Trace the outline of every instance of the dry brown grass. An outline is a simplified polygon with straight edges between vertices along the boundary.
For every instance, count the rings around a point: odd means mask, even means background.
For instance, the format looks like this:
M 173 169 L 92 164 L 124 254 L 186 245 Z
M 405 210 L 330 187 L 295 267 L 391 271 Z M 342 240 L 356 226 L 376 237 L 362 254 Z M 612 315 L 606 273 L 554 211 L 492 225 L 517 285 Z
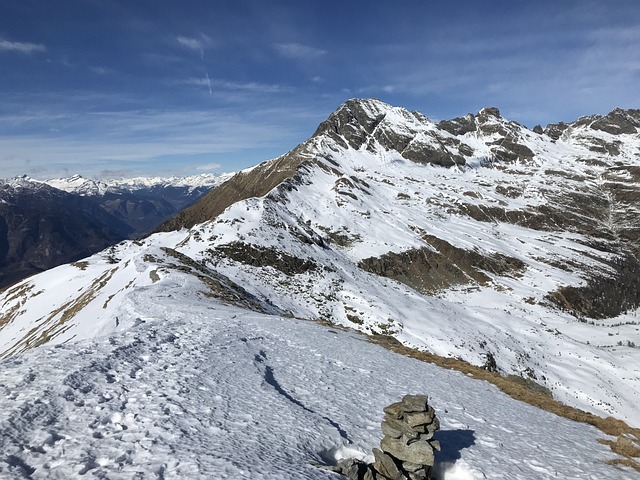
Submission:
M 610 460 L 608 464 L 623 465 L 640 471 L 640 429 L 631 427 L 621 420 L 610 417 L 604 418 L 564 404 L 552 398 L 549 394 L 517 377 L 504 377 L 496 373 L 485 370 L 460 359 L 443 357 L 433 354 L 416 350 L 402 345 L 396 338 L 380 335 L 374 335 L 368 337 L 371 342 L 382 346 L 394 352 L 442 367 L 459 371 L 474 378 L 487 381 L 495 385 L 503 392 L 515 399 L 527 403 L 565 418 L 595 426 L 605 434 L 617 437 L 616 441 L 601 439 L 600 443 L 610 446 L 611 450 L 623 458 Z

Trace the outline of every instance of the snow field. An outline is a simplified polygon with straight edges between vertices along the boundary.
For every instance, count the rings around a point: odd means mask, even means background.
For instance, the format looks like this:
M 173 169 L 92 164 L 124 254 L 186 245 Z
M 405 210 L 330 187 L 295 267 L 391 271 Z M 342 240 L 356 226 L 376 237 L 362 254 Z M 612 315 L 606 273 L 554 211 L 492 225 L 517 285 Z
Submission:
M 194 281 L 174 282 L 166 277 L 155 290 L 140 290 L 128 295 L 120 313 L 134 328 L 93 340 L 40 348 L 2 361 L 0 372 L 0 478 L 76 478 L 88 475 L 98 478 L 306 479 L 337 478 L 331 473 L 312 466 L 313 462 L 331 462 L 342 456 L 366 456 L 380 443 L 382 408 L 407 393 L 428 393 L 441 421 L 443 451 L 437 455 L 437 478 L 449 480 L 480 479 L 632 479 L 637 474 L 604 464 L 613 454 L 596 440 L 603 435 L 592 427 L 575 423 L 510 399 L 490 384 L 392 353 L 367 342 L 366 338 L 306 321 L 252 313 L 197 297 Z

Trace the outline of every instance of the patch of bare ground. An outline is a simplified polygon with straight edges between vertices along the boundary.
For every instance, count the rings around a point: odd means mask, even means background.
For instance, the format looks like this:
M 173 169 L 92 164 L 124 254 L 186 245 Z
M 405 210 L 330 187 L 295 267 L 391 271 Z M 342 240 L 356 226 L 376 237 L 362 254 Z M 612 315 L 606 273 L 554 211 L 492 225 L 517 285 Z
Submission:
M 623 465 L 640 471 L 640 429 L 631 427 L 621 420 L 610 417 L 604 418 L 564 404 L 552 398 L 546 389 L 541 389 L 539 385 L 522 378 L 514 376 L 503 377 L 497 373 L 489 371 L 457 358 L 448 358 L 410 348 L 402 344 L 394 337 L 382 335 L 369 335 L 368 340 L 372 343 L 382 346 L 390 351 L 445 368 L 458 371 L 477 379 L 486 381 L 495 385 L 502 391 L 511 397 L 562 417 L 575 421 L 592 425 L 608 435 L 616 437 L 616 441 L 601 438 L 599 442 L 609 446 L 613 452 L 621 457 L 607 462 L 614 465 Z
M 609 260 L 603 259 L 599 260 L 608 265 L 614 272 L 610 275 L 593 275 L 587 279 L 587 284 L 579 287 L 569 286 L 562 287 L 548 294 L 546 298 L 557 307 L 579 318 L 586 317 L 596 319 L 612 318 L 640 306 L 640 260 L 634 255 L 630 253 Z
M 487 273 L 503 276 L 518 276 L 525 270 L 525 264 L 518 259 L 497 253 L 484 253 L 473 250 L 466 250 L 455 246 L 437 237 L 421 232 L 423 240 L 428 243 L 429 247 L 415 248 L 399 253 L 390 252 L 381 256 L 363 259 L 358 263 L 358 267 L 370 273 L 396 280 L 422 293 L 433 294 L 454 285 L 460 285 L 474 283 L 485 285 L 491 282 L 491 278 Z M 415 231 L 422 231 L 415 226 Z

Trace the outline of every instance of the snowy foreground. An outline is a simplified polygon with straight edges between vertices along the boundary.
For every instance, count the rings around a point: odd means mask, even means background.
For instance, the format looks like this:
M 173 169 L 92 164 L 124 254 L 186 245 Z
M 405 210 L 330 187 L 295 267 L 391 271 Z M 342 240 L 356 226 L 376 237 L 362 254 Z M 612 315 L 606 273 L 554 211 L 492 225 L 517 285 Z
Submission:
M 381 439 L 382 408 L 409 393 L 427 393 L 443 424 L 438 436 L 444 449 L 436 456 L 438 479 L 637 479 L 637 473 L 605 464 L 615 456 L 596 439 L 606 437 L 593 427 L 564 419 L 511 399 L 488 383 L 393 353 L 367 342 L 366 337 L 305 321 L 255 313 L 196 295 L 196 283 L 167 277 L 162 288 L 136 289 L 121 304 L 119 321 L 132 328 L 92 340 L 38 348 L 0 363 L 0 478 L 90 478 L 228 479 L 339 479 L 338 475 L 316 468 L 311 463 L 330 463 L 343 456 L 367 456 Z

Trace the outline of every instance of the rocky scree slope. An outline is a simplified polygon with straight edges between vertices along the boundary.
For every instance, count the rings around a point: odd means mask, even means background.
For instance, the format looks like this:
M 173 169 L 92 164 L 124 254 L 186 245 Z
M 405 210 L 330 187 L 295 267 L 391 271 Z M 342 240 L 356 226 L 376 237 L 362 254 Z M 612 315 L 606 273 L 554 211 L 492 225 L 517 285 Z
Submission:
M 479 113 L 436 124 L 422 115 L 373 100 L 350 100 L 329 117 L 309 140 L 289 153 L 233 177 L 161 228 L 174 232 L 154 234 L 138 244 L 120 245 L 112 266 L 76 271 L 93 290 L 81 303 L 77 295 L 48 315 L 47 298 L 35 280 L 17 285 L 0 300 L 7 314 L 0 322 L 13 328 L 3 352 L 29 348 L 34 342 L 15 332 L 29 332 L 36 306 L 57 330 L 36 342 L 61 341 L 84 336 L 83 326 L 99 313 L 104 319 L 137 283 L 133 278 L 113 284 L 105 271 L 128 269 L 150 279 L 144 288 L 154 288 L 151 273 L 155 255 L 148 252 L 152 244 L 181 254 L 190 266 L 185 269 L 195 275 L 200 267 L 224 276 L 276 311 L 347 325 L 367 333 L 392 335 L 407 345 L 445 356 L 452 356 L 542 385 L 557 399 L 601 415 L 612 415 L 640 426 L 636 405 L 640 399 L 638 288 L 637 193 L 640 137 L 625 126 L 623 134 L 604 131 L 601 125 L 638 122 L 637 111 L 615 111 L 606 116 L 588 117 L 562 128 L 551 126 L 536 132 L 503 118 L 497 109 L 484 109 Z

